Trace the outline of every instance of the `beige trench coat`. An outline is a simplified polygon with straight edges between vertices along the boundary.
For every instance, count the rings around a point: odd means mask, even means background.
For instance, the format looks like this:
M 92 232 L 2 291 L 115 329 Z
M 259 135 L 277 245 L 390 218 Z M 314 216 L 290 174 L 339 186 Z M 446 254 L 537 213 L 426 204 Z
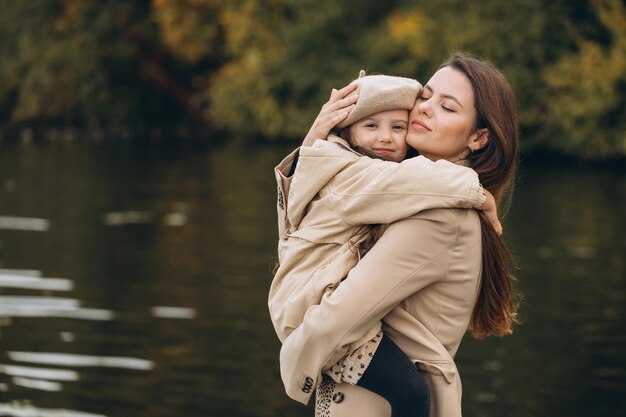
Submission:
M 421 156 L 397 163 L 368 158 L 356 152 L 342 139 L 331 135 L 328 141 L 321 141 L 320 147 L 306 147 L 299 149 L 299 160 L 294 176 L 288 177 L 295 152 L 283 160 L 275 170 L 278 187 L 279 242 L 278 246 L 279 266 L 270 288 L 268 304 L 271 318 L 279 339 L 284 340 L 301 322 L 308 308 L 320 302 L 323 295 L 332 290 L 359 260 L 354 245 L 360 241 L 356 237 L 366 224 L 389 223 L 409 216 L 422 210 L 440 207 L 471 207 L 480 203 L 483 196 L 477 175 L 473 170 L 445 161 L 433 162 Z M 356 349 L 376 334 L 381 327 L 376 323 L 350 346 Z
M 307 313 L 302 324 L 284 340 L 280 356 L 281 375 L 289 397 L 306 404 L 312 395 L 309 387 L 320 384 L 321 372 L 346 354 L 353 341 L 358 339 L 378 320 L 384 319 L 383 330 L 424 373 L 429 383 L 431 395 L 431 417 L 461 417 L 461 381 L 453 359 L 468 325 L 478 292 L 481 272 L 481 234 L 479 217 L 474 210 L 456 209 L 432 209 L 391 224 L 373 248 L 350 272 L 347 278 L 331 293 L 325 295 L 320 305 L 311 307 Z M 338 405 L 351 412 L 348 404 L 366 404 L 377 399 L 362 390 L 338 386 L 344 400 Z M 355 415 L 350 413 L 330 415 Z

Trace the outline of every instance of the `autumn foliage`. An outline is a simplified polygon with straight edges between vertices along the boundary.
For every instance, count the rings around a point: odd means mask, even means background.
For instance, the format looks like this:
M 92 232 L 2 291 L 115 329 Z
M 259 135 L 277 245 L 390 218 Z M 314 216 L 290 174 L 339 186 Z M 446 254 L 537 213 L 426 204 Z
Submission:
M 462 50 L 491 59 L 506 74 L 514 88 L 520 108 L 522 136 L 526 148 L 548 149 L 585 157 L 626 156 L 626 9 L 622 0 L 592 0 L 572 2 L 565 0 L 486 1 L 446 0 L 437 1 L 319 0 L 149 0 L 139 1 L 33 0 L 5 2 L 0 20 L 0 123 L 4 126 L 37 124 L 61 126 L 138 126 L 199 124 L 266 139 L 300 138 L 333 87 L 343 86 L 361 70 L 415 77 L 423 81 L 453 50 Z

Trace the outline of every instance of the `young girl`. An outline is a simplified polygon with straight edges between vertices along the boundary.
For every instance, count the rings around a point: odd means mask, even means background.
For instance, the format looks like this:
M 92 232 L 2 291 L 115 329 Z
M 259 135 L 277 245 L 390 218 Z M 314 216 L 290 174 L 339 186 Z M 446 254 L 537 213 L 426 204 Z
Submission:
M 324 140 L 313 141 L 315 134 L 308 134 L 302 146 L 277 166 L 279 235 L 278 255 L 279 264 L 269 292 L 269 310 L 276 331 L 281 342 L 300 324 L 309 307 L 319 303 L 325 294 L 333 291 L 362 255 L 357 248 L 371 236 L 371 225 L 390 223 L 429 208 L 459 207 L 492 209 L 495 217 L 495 202 L 490 194 L 486 197 L 474 171 L 445 161 L 433 162 L 422 157 L 406 159 L 407 146 L 405 141 L 409 112 L 422 88 L 416 80 L 381 75 L 367 76 L 362 75 L 353 83 L 354 93 L 345 100 L 352 100 L 354 105 L 349 114 L 324 116 L 324 107 L 316 123 L 330 125 L 338 122 L 340 136 L 330 135 Z M 359 385 L 384 397 L 391 404 L 393 416 L 428 415 L 428 388 L 418 369 L 381 331 L 380 322 L 350 348 L 352 353 L 325 372 L 327 378 Z M 309 394 L 319 382 L 319 375 L 303 375 L 301 390 Z

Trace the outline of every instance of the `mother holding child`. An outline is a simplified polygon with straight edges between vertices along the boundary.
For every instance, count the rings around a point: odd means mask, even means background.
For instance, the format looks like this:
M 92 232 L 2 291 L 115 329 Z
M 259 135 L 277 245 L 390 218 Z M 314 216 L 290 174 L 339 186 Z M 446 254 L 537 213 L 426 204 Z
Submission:
M 516 319 L 517 299 L 497 212 L 513 183 L 518 155 L 516 108 L 511 88 L 500 72 L 487 62 L 458 53 L 445 62 L 423 88 L 416 80 L 380 75 L 362 76 L 341 90 L 334 90 L 299 148 L 277 165 L 279 238 L 278 265 L 269 293 L 270 316 L 282 345 L 280 356 L 281 376 L 289 397 L 306 404 L 316 389 L 316 416 L 412 416 L 461 417 L 461 383 L 453 358 L 467 329 L 479 338 L 510 333 Z M 418 157 L 406 158 L 408 146 L 420 153 Z

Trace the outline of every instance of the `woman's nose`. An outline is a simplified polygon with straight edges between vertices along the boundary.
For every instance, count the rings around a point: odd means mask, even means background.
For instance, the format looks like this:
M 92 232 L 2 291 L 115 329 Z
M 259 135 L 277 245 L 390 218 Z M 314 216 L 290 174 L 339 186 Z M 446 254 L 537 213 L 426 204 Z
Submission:
M 430 104 L 430 100 L 418 100 L 415 105 L 413 111 L 416 111 L 418 115 L 419 114 L 423 114 L 427 116 L 431 116 L 432 114 L 432 109 Z

